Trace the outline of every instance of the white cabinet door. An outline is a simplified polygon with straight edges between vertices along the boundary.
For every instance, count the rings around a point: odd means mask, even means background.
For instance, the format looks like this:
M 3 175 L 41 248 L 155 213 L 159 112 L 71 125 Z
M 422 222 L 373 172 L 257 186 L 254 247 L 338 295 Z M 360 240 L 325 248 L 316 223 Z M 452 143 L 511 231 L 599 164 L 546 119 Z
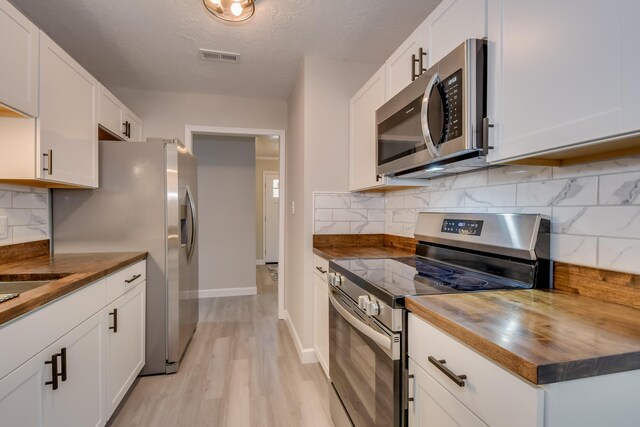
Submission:
M 329 310 L 328 285 L 319 275 L 314 273 L 313 277 L 314 283 L 314 335 L 316 352 L 320 363 L 324 370 L 326 375 L 329 376 Z
M 43 402 L 44 426 L 59 427 L 79 427 L 100 426 L 106 424 L 105 413 L 105 390 L 103 377 L 104 361 L 104 344 L 105 336 L 102 312 L 99 312 L 82 323 L 42 352 L 48 357 L 66 351 L 66 363 L 62 363 L 62 357 L 58 358 L 58 369 L 61 374 L 66 370 L 66 379 L 60 376 L 58 390 L 53 390 L 51 386 L 47 385 L 44 390 Z
M 91 187 L 98 187 L 98 117 L 99 83 L 64 51 L 42 32 L 40 32 L 40 112 L 38 122 L 38 156 L 36 176 L 45 180 Z
M 386 100 L 390 99 L 412 82 L 414 74 L 417 75 L 421 74 L 420 63 L 414 63 L 413 58 L 415 54 L 415 59 L 420 60 L 419 56 L 420 48 L 422 48 L 424 53 L 422 60 L 423 69 L 428 68 L 428 56 L 427 52 L 428 46 L 428 34 L 427 21 L 425 21 L 402 44 L 389 58 L 385 63 L 386 85 Z
M 145 360 L 145 296 L 146 282 L 143 282 L 119 298 L 104 310 L 103 315 L 105 319 L 103 324 L 107 326 L 107 355 L 106 359 L 107 385 L 107 419 L 111 415 L 118 405 L 143 367 Z
M 382 106 L 385 101 L 385 70 L 382 66 L 352 98 L 350 104 L 350 151 L 349 190 L 356 191 L 375 187 L 380 185 L 376 172 L 376 143 L 375 130 L 376 126 L 375 117 L 376 110 Z
M 26 114 L 34 117 L 38 115 L 38 57 L 39 35 L 39 29 L 6 0 L 0 0 L 0 63 L 0 103 Z
M 441 59 L 467 39 L 472 38 L 482 39 L 487 36 L 487 0 L 445 0 L 427 17 L 427 24 L 428 30 L 427 37 L 429 45 L 429 64 L 432 65 Z
M 125 110 L 125 122 L 128 125 L 127 140 L 132 141 L 142 141 L 142 123 L 140 119 L 134 114 L 129 110 Z
M 418 366 L 413 360 L 409 358 L 409 374 L 414 378 L 410 378 L 410 395 L 413 399 L 409 406 L 409 427 L 487 427 L 487 425 L 475 415 L 428 374 Z
M 640 84 L 637 77 L 640 73 L 640 58 L 637 53 L 637 42 L 640 32 L 636 17 L 640 11 L 639 3 L 628 0 L 568 0 L 560 2 L 545 0 L 533 2 L 496 1 L 491 3 L 488 16 L 489 40 L 489 119 L 495 123 L 490 142 L 495 148 L 488 159 L 492 161 L 512 159 L 570 146 L 587 141 L 599 139 L 640 128 Z
M 124 117 L 124 107 L 120 101 L 103 86 L 101 84 L 100 89 L 99 114 L 99 125 L 110 132 L 114 136 L 122 140 L 126 139 L 126 133 L 123 124 L 125 120 Z
M 44 383 L 51 379 L 50 374 L 51 370 L 50 365 L 45 365 L 46 355 L 42 352 L 29 360 L 0 381 L 0 424 L 4 426 L 39 427 L 43 426 L 43 395 Z

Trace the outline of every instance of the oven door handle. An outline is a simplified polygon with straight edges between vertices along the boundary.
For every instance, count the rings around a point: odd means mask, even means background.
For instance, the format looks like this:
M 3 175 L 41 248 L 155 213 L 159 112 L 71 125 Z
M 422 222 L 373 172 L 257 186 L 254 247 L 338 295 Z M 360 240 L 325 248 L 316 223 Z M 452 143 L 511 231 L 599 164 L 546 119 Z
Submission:
M 357 318 L 346 309 L 329 293 L 329 298 L 333 306 L 344 319 L 355 328 L 371 339 L 377 344 L 383 348 L 390 351 L 392 350 L 392 341 L 390 337 L 371 328 Z
M 433 158 L 439 158 L 439 152 L 433 140 L 429 126 L 428 119 L 428 114 L 429 104 L 431 97 L 431 91 L 436 85 L 440 83 L 440 78 L 438 73 L 435 73 L 430 79 L 429 81 L 423 97 L 421 115 L 421 125 L 425 144 L 429 152 Z

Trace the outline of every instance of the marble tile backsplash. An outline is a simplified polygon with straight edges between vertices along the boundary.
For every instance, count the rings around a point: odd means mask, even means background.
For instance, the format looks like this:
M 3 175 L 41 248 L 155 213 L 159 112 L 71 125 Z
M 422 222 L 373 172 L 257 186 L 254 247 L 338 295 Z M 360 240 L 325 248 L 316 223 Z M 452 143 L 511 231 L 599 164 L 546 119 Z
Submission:
M 0 216 L 6 216 L 8 223 L 8 232 L 6 238 L 0 237 L 0 246 L 9 244 L 40 240 L 49 238 L 48 221 L 48 190 L 40 188 L 19 186 L 0 184 Z
M 321 234 L 346 233 L 382 233 L 412 237 L 418 211 L 453 212 L 540 213 L 550 217 L 552 222 L 552 256 L 554 260 L 571 263 L 640 274 L 640 177 L 640 156 L 623 159 L 563 167 L 527 166 L 508 166 L 485 169 L 470 173 L 431 180 L 426 187 L 384 193 L 316 193 L 315 198 L 315 232 Z M 380 215 L 384 217 L 381 226 Z

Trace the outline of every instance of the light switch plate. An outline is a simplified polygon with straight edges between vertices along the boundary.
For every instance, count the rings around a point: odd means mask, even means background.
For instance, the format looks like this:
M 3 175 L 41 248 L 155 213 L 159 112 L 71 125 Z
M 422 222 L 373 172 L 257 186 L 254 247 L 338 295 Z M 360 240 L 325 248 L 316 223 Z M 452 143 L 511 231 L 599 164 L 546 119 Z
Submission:
M 8 234 L 8 223 L 7 216 L 0 216 L 0 239 L 6 239 Z

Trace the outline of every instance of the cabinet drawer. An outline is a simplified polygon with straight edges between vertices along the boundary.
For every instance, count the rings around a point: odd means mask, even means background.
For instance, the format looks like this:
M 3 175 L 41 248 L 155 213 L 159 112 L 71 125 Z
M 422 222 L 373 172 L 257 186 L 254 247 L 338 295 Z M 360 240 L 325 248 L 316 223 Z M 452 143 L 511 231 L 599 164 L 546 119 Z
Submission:
M 119 271 L 107 277 L 107 291 L 108 301 L 112 301 L 132 289 L 140 283 L 146 280 L 146 261 L 143 260 Z
M 86 319 L 100 310 L 106 305 L 106 280 L 104 279 L 82 288 L 9 323 L 0 327 L 0 342 L 9 344 L 11 351 L 3 351 L 0 366 L 0 379 L 12 371 Z
M 329 267 L 329 261 L 317 255 L 314 255 L 314 273 L 316 274 L 326 282 L 327 275 Z
M 515 425 L 526 427 L 542 427 L 544 397 L 542 389 L 520 379 L 429 324 L 410 312 L 408 324 L 408 355 L 434 379 L 482 420 L 494 427 L 509 427 Z M 464 386 L 460 387 L 429 360 L 429 355 L 438 360 L 446 360 L 444 366 L 457 375 L 466 375 Z

